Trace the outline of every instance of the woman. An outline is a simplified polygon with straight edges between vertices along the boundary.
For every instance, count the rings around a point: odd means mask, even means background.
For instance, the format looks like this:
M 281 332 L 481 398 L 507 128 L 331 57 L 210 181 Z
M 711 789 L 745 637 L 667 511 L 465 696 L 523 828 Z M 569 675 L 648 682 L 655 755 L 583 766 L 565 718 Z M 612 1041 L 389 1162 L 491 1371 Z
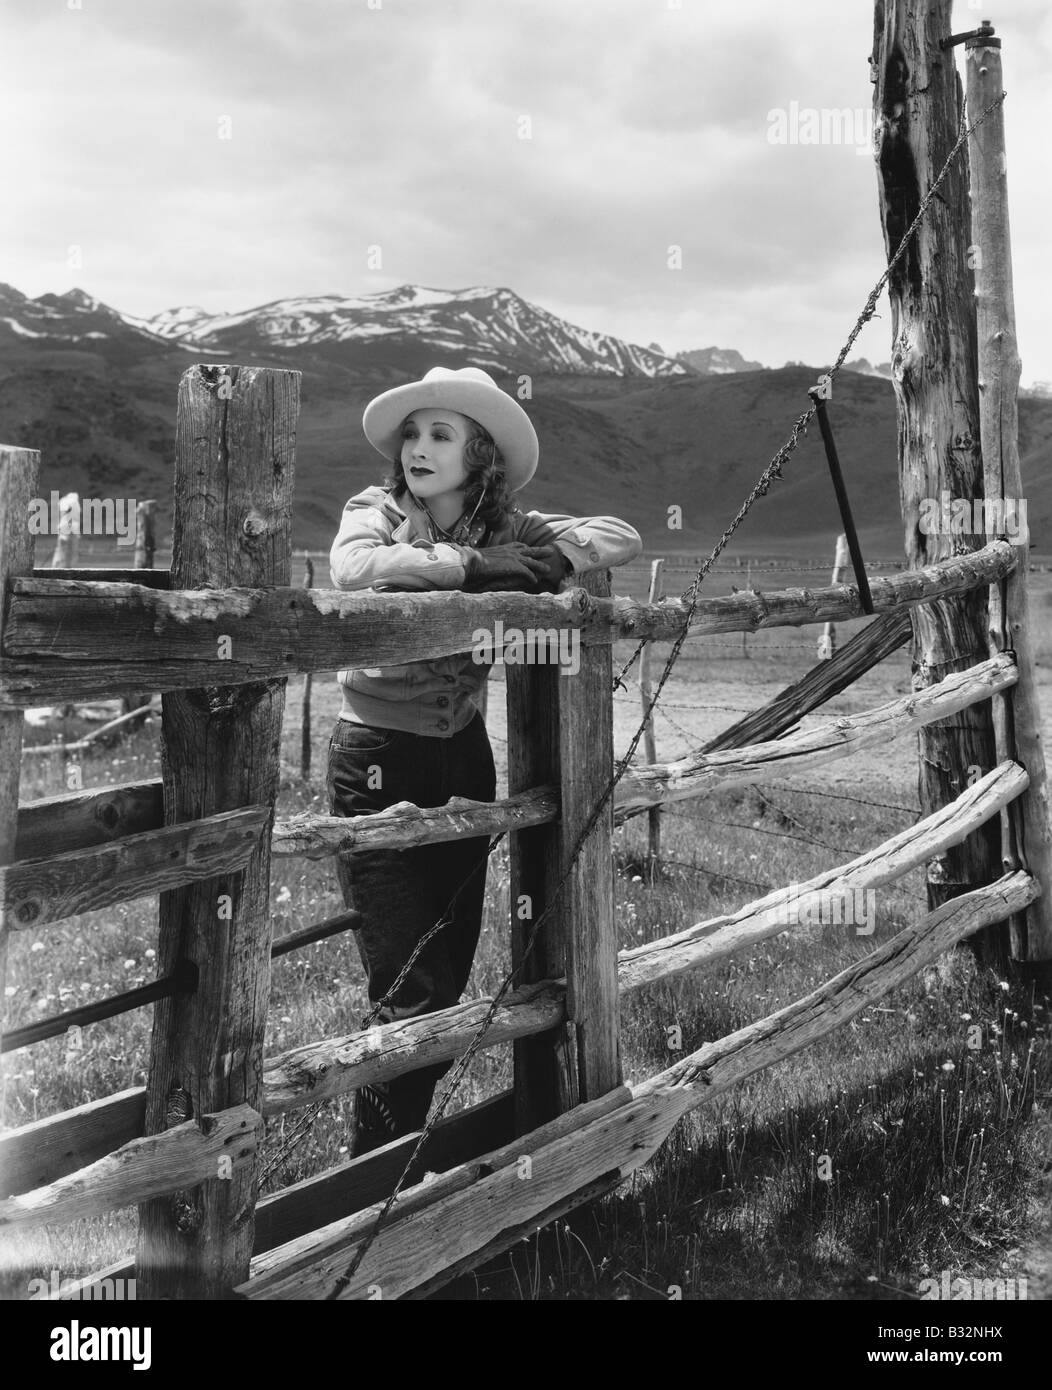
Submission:
M 371 487 L 348 500 L 330 556 L 332 583 L 342 589 L 554 592 L 571 575 L 625 563 L 640 554 L 643 543 L 633 527 L 613 517 L 580 518 L 520 511 L 511 498 L 531 480 L 538 463 L 538 439 L 526 411 L 483 370 L 435 368 L 419 380 L 384 392 L 367 405 L 362 419 L 366 438 L 393 466 L 383 485 Z M 329 747 L 328 791 L 333 815 L 370 815 L 403 800 L 423 807 L 442 806 L 453 796 L 482 801 L 495 800 L 495 770 L 485 724 L 476 703 L 491 664 L 464 653 L 435 660 L 338 673 L 344 704 Z M 489 837 L 476 837 L 408 849 L 340 852 L 336 868 L 346 904 L 363 916 L 356 934 L 373 1006 L 383 999 L 381 1022 L 415 1017 L 457 1004 L 466 986 L 481 929 Z M 436 1083 L 452 1064 L 447 1062 L 357 1091 L 354 1152 L 361 1153 L 424 1125 Z M 448 923 L 426 946 L 391 999 L 385 998 L 423 934 L 441 919 Z

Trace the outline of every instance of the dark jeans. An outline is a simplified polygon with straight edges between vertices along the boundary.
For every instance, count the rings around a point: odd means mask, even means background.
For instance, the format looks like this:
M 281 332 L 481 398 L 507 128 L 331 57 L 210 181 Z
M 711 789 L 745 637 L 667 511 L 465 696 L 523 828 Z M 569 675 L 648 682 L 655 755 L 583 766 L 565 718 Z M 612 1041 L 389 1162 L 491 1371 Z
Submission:
M 335 863 L 346 906 L 361 913 L 363 921 L 355 933 L 373 1006 L 387 994 L 422 935 L 444 916 L 449 921 L 421 953 L 394 997 L 379 1010 L 378 1022 L 415 1018 L 457 1004 L 467 985 L 481 927 L 489 836 L 439 842 L 402 850 L 341 850 Z M 403 800 L 424 807 L 443 806 L 453 795 L 487 802 L 495 800 L 496 780 L 492 753 L 481 713 L 449 740 L 338 720 L 329 747 L 327 785 L 331 814 L 342 816 L 370 815 Z M 438 1081 L 453 1064 L 446 1062 L 359 1089 L 355 1110 L 358 1130 L 352 1150 L 358 1154 L 423 1125 Z

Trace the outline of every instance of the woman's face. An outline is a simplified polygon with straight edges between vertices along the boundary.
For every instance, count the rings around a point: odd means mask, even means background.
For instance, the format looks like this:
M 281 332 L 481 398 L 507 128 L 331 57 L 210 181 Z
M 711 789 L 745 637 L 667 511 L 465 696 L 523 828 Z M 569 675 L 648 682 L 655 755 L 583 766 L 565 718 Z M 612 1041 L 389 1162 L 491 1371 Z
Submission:
M 470 437 L 471 423 L 467 417 L 455 411 L 439 408 L 414 410 L 403 425 L 401 461 L 409 489 L 417 499 L 432 502 L 438 498 L 459 493 L 469 477 L 464 462 L 464 448 Z

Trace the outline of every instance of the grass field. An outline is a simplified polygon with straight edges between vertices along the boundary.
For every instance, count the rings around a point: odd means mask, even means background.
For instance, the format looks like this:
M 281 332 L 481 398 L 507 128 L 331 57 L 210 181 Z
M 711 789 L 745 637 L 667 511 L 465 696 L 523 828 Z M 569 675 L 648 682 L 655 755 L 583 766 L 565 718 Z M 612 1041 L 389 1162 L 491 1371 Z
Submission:
M 1052 1163 L 1052 1049 L 1047 1001 L 978 967 L 970 950 L 961 947 L 822 1042 L 683 1119 L 658 1157 L 612 1195 L 439 1294 L 466 1299 L 913 1298 L 926 1277 L 1027 1278 L 1030 1299 L 1049 1296 L 1048 1172 Z M 910 824 L 918 816 L 913 739 L 832 766 L 826 775 L 762 785 L 671 806 L 663 817 L 663 864 L 651 884 L 645 877 L 646 816 L 616 832 L 617 920 L 621 948 L 657 938 L 849 858 Z M 796 928 L 718 967 L 629 995 L 622 1013 L 625 1078 L 634 1082 L 670 1064 L 669 1030 L 678 1027 L 685 1052 L 790 1003 L 925 911 L 923 875 L 918 872 L 877 892 L 877 931 L 860 939 L 847 927 Z M 154 978 L 157 899 L 146 898 L 14 936 L 7 967 L 7 1029 Z M 689 642 L 665 691 L 656 725 L 658 758 L 673 759 L 764 702 L 814 663 L 817 631 L 782 629 L 746 638 L 731 636 Z M 3 1121 L 19 1125 L 145 1081 L 151 1009 L 85 1028 L 82 1051 L 68 1054 L 60 1037 L 7 1057 Z M 276 961 L 266 1049 L 272 1052 L 356 1029 L 367 999 L 354 943 L 348 933 Z M 136 1213 L 127 1211 L 6 1241 L 0 1294 L 26 1298 L 28 1280 L 57 1268 L 66 1279 L 132 1252 Z M 314 678 L 312 775 L 299 776 L 302 677 L 288 683 L 279 815 L 325 809 L 325 751 L 339 704 L 335 680 Z M 269 1191 L 346 1160 L 348 1103 L 325 1105 L 307 1132 L 289 1144 L 303 1111 L 270 1122 L 263 1159 Z M 271 897 L 275 937 L 343 908 L 332 865 L 276 858 Z M 490 994 L 508 967 L 507 842 L 492 857 L 482 938 L 470 994 Z M 83 761 L 85 786 L 159 775 L 157 722 Z M 908 655 L 901 651 L 806 722 L 858 711 L 909 690 Z M 477 1055 L 458 1103 L 466 1105 L 511 1083 L 509 1046 Z M 1030 589 L 1041 638 L 1038 654 L 1044 709 L 1052 712 L 1052 593 L 1041 574 Z M 53 755 L 23 759 L 23 802 L 65 790 L 64 761 Z M 499 667 L 490 683 L 488 719 L 503 794 L 507 730 Z M 635 685 L 615 699 L 615 754 L 623 752 L 639 721 Z M 616 592 L 645 596 L 645 568 L 615 572 Z M 26 744 L 51 741 L 55 723 L 26 729 Z M 763 589 L 797 581 L 773 570 L 752 581 Z M 726 592 L 734 577 L 714 575 L 705 592 Z M 93 726 L 80 718 L 65 721 L 67 738 Z M 631 654 L 631 644 L 617 644 L 614 669 Z M 669 648 L 664 644 L 652 656 L 655 677 Z

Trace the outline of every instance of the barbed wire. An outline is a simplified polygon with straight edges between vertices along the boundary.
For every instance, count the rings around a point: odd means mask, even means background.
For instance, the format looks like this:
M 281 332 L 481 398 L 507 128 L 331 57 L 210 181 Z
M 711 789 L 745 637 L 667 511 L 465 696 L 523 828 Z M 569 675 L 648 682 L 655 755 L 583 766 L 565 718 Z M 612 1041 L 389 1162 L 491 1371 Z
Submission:
M 696 746 L 700 735 L 685 729 L 667 712 L 668 706 L 663 706 L 658 712 L 669 725 L 683 737 L 689 739 L 692 747 Z
M 837 793 L 821 788 L 774 782 L 766 782 L 762 785 L 775 787 L 795 793 L 799 792 L 834 799 L 851 801 L 857 804 L 897 811 L 917 817 L 923 816 L 924 812 L 920 807 L 911 807 L 869 799 L 848 793 Z
M 650 862 L 682 868 L 714 878 L 720 878 L 748 887 L 762 890 L 766 892 L 773 891 L 777 885 L 744 878 L 722 869 L 713 869 L 705 866 L 660 856 L 651 856 Z
M 683 711 L 713 710 L 723 712 L 742 713 L 756 713 L 756 707 L 748 707 L 731 704 L 699 701 L 695 703 L 663 702 L 657 713 L 664 714 L 667 709 L 675 709 Z M 641 705 L 641 701 L 628 696 L 620 696 L 615 698 L 617 703 L 625 703 Z
M 753 789 L 765 805 L 776 814 L 793 824 L 806 833 L 808 828 L 792 814 L 777 806 L 766 797 L 763 792 L 757 785 Z M 836 847 L 822 841 L 825 848 L 836 851 Z
M 293 1127 L 291 1134 L 283 1139 L 278 1150 L 263 1167 L 259 1179 L 258 1186 L 260 1192 L 283 1159 L 297 1145 L 328 1102 L 315 1102 L 307 1107 L 303 1115 Z
M 695 822 L 700 821 L 729 829 L 739 829 L 780 839 L 788 839 L 837 852 L 840 847 L 833 846 L 824 841 L 807 836 L 794 834 L 783 830 L 775 830 L 745 822 L 736 822 L 700 814 L 690 814 L 664 809 L 661 814 Z

